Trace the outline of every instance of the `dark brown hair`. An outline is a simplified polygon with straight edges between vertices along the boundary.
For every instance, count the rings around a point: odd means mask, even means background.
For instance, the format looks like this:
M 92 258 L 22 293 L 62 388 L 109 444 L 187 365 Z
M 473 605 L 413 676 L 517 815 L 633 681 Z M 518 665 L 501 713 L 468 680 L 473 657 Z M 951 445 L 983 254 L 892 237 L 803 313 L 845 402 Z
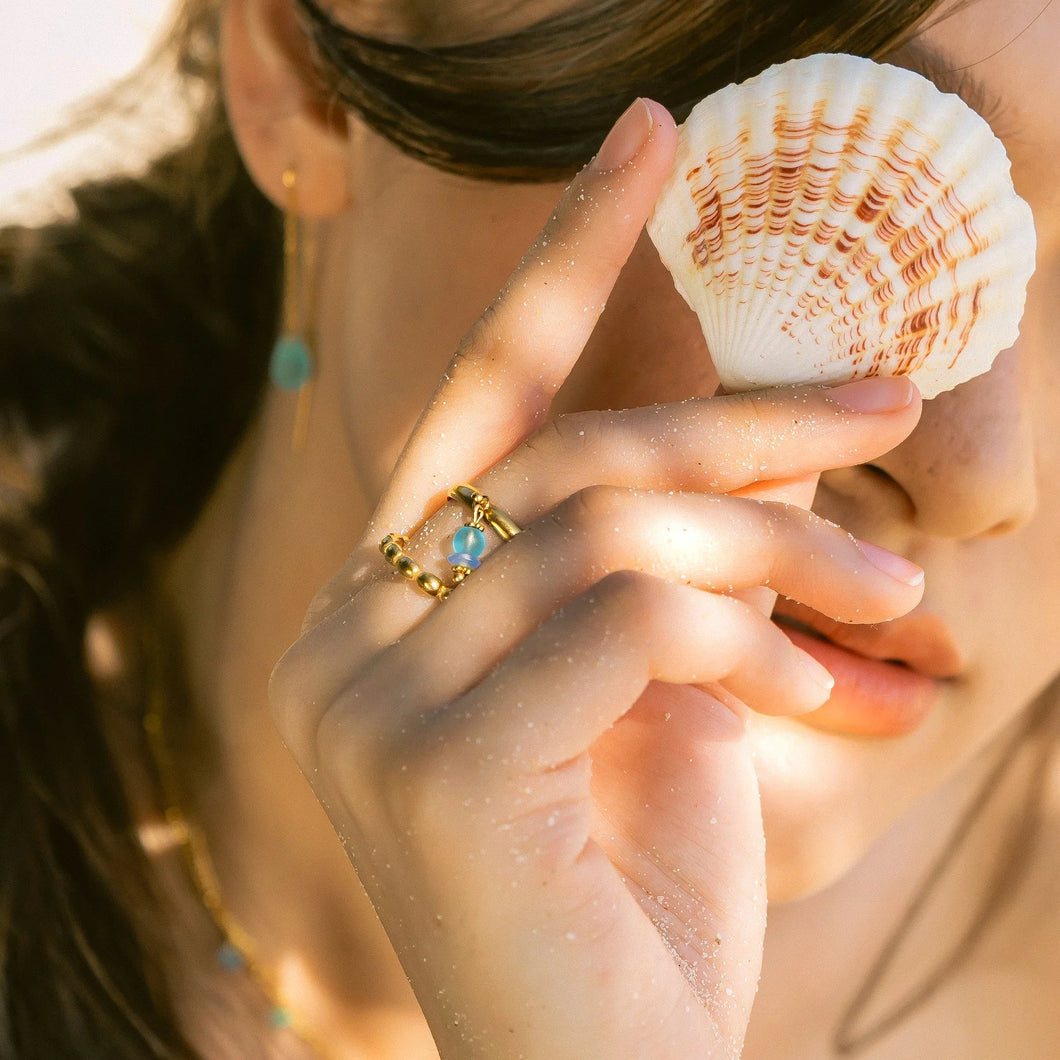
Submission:
M 156 160 L 147 176 L 90 183 L 73 192 L 77 218 L 37 230 L 10 228 L 0 232 L 0 431 L 4 473 L 0 496 L 0 1057 L 15 1058 L 190 1056 L 147 948 L 156 937 L 149 924 L 154 901 L 147 861 L 138 841 L 107 727 L 84 665 L 86 620 L 145 586 L 153 559 L 187 531 L 257 403 L 274 324 L 278 284 L 279 228 L 275 212 L 253 187 L 240 162 L 218 101 L 215 5 L 189 4 L 179 34 L 184 72 L 204 93 L 196 136 L 185 147 Z
M 18 1059 L 184 1057 L 192 1055 L 173 1013 L 150 944 L 152 915 L 162 921 L 99 700 L 86 671 L 83 644 L 90 615 L 149 590 L 152 564 L 189 528 L 257 408 L 278 313 L 280 230 L 275 212 L 254 188 L 238 159 L 218 92 L 218 0 L 188 0 L 171 45 L 182 74 L 200 90 L 198 131 L 187 145 L 156 160 L 146 176 L 93 183 L 75 191 L 77 218 L 38 230 L 9 228 L 0 232 L 0 844 L 0 1056 Z M 385 42 L 354 34 L 309 0 L 298 0 L 329 91 L 406 151 L 439 167 L 492 178 L 543 179 L 573 170 L 591 155 L 611 122 L 635 94 L 649 94 L 678 109 L 722 84 L 788 57 L 825 49 L 879 56 L 897 43 L 934 0 L 804 0 L 755 4 L 747 0 L 616 0 L 576 4 L 571 11 L 502 37 L 443 47 Z
M 381 40 L 352 31 L 315 0 L 295 0 L 320 60 L 321 75 L 344 105 L 360 113 L 371 127 L 412 155 L 436 167 L 474 176 L 506 180 L 543 180 L 571 174 L 589 159 L 621 112 L 637 95 L 659 100 L 681 119 L 698 100 L 730 82 L 751 77 L 775 62 L 829 50 L 878 58 L 897 47 L 938 0 L 830 0 L 760 3 L 749 0 L 638 0 L 598 0 L 580 3 L 544 20 L 498 37 L 442 45 Z

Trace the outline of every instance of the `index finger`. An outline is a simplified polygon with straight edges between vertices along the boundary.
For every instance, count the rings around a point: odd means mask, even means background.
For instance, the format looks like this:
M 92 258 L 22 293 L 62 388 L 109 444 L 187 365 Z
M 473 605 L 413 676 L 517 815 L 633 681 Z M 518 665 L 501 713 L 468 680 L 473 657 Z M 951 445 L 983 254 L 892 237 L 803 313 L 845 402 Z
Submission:
M 521 443 L 546 416 L 553 396 L 576 362 L 635 243 L 672 164 L 676 140 L 674 120 L 660 104 L 638 98 L 618 120 L 597 155 L 568 187 L 553 215 L 489 309 L 465 337 L 408 442 L 366 534 L 371 538 L 380 526 L 413 528 L 444 502 L 447 490 L 455 483 L 471 480 Z

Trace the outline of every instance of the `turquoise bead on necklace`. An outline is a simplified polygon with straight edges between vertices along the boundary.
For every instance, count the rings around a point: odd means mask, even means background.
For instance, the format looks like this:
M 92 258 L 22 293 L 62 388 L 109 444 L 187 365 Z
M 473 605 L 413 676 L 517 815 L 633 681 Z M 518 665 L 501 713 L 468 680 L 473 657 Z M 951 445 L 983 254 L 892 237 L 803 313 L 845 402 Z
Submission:
M 280 1006 L 276 1006 L 270 1011 L 269 1018 L 270 1025 L 275 1029 L 289 1029 L 292 1025 L 292 1016 L 290 1012 L 286 1007 Z
M 218 947 L 216 951 L 216 958 L 219 965 L 227 972 L 233 974 L 249 970 L 247 958 L 239 948 L 229 940 L 225 940 Z M 269 1009 L 268 1019 L 271 1027 L 278 1030 L 291 1029 L 293 1025 L 293 1016 L 291 1011 L 286 1005 L 276 1003 Z
M 243 970 L 247 967 L 245 957 L 234 944 L 227 940 L 219 945 L 216 952 L 216 958 L 219 965 L 227 972 L 238 972 Z

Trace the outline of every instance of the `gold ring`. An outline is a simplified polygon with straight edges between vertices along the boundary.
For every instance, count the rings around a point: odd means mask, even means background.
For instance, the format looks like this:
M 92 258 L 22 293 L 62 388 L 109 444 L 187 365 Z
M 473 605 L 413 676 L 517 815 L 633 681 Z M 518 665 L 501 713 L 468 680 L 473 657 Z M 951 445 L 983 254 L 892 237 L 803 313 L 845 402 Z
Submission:
M 410 555 L 404 551 L 408 543 L 407 538 L 397 534 L 387 534 L 380 543 L 379 548 L 385 559 L 405 577 L 411 581 L 426 594 L 440 600 L 445 598 L 454 586 L 446 585 L 435 575 L 421 568 Z
M 394 533 L 387 534 L 380 543 L 379 548 L 385 559 L 423 592 L 436 599 L 443 600 L 471 573 L 480 566 L 480 558 L 486 547 L 484 526 L 489 525 L 505 542 L 520 533 L 520 529 L 507 513 L 474 487 L 466 484 L 454 487 L 449 493 L 449 498 L 462 501 L 472 512 L 470 520 L 457 530 L 452 539 L 452 550 L 447 558 L 451 569 L 452 584 L 446 584 L 436 575 L 423 569 L 406 551 L 408 540 L 405 536 Z
M 477 509 L 488 524 L 506 542 L 522 531 L 508 513 L 491 501 L 489 497 L 479 491 L 473 485 L 461 484 L 450 490 L 449 497 L 461 501 L 472 510 L 474 523 L 474 515 Z

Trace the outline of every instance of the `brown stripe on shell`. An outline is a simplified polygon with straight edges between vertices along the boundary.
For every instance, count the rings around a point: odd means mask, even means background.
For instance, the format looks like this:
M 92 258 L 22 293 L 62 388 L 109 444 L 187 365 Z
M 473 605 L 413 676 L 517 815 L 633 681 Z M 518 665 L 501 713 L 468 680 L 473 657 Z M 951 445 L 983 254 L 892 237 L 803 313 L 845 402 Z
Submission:
M 882 140 L 871 127 L 872 115 L 867 108 L 858 109 L 849 125 L 839 126 L 825 122 L 826 100 L 818 100 L 809 113 L 792 115 L 779 106 L 773 121 L 775 150 L 751 155 L 749 131 L 708 150 L 707 157 L 684 174 L 698 222 L 685 238 L 693 265 L 710 277 L 705 281 L 721 294 L 743 288 L 795 295 L 792 303 L 778 298 L 778 309 L 787 304 L 780 330 L 806 336 L 825 349 L 837 347 L 859 365 L 869 357 L 868 374 L 915 369 L 938 341 L 955 341 L 955 360 L 967 344 L 986 280 L 969 290 L 939 298 L 931 289 L 939 274 L 954 272 L 960 259 L 989 247 L 993 238 L 976 227 L 977 211 L 969 210 L 926 156 L 939 148 L 908 122 L 897 121 Z M 867 182 L 858 196 L 846 190 L 847 182 L 864 174 Z

